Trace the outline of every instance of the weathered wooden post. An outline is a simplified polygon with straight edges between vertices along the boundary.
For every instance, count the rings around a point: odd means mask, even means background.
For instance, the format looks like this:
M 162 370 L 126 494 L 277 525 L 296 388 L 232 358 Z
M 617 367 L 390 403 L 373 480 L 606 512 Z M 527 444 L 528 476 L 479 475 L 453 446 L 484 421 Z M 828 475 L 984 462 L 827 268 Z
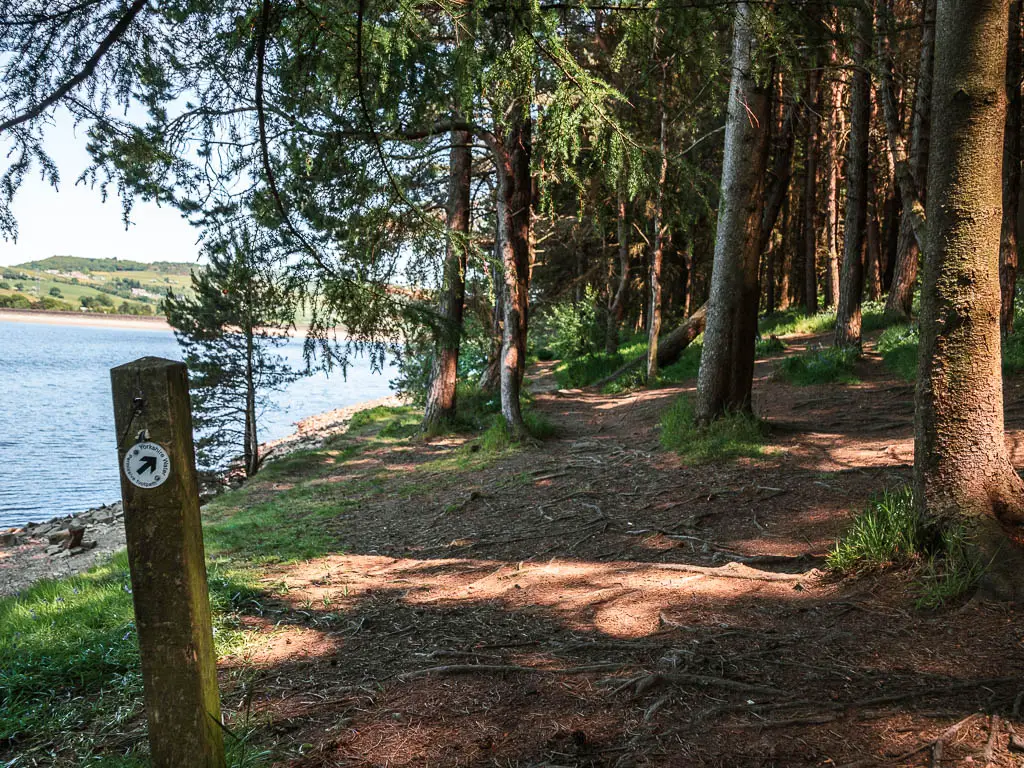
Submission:
M 127 545 L 142 669 L 152 762 L 154 768 L 224 768 L 225 760 L 199 504 L 187 372 L 185 364 L 151 356 L 111 369 L 111 376 Z

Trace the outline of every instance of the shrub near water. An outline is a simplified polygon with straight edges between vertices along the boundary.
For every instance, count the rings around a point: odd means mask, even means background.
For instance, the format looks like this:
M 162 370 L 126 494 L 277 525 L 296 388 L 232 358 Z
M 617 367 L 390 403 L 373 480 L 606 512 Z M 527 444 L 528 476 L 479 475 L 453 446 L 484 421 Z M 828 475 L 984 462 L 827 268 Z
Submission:
M 678 454 L 686 462 L 696 464 L 728 460 L 743 457 L 758 457 L 762 455 L 766 434 L 765 424 L 750 414 L 736 413 L 727 414 L 704 427 L 695 423 L 692 401 L 686 397 L 681 397 L 662 415 L 660 440 L 663 447 Z

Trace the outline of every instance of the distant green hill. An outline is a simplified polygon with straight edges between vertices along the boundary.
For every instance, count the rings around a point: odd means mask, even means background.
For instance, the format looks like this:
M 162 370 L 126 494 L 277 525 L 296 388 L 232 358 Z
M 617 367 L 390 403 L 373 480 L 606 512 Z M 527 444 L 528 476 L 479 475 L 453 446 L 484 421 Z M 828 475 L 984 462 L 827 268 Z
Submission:
M 195 264 L 188 262 L 171 262 L 161 261 L 149 263 L 113 258 L 88 258 L 69 256 L 53 256 L 45 259 L 23 263 L 12 267 L 17 268 L 40 270 L 56 270 L 62 272 L 76 271 L 85 273 L 96 272 L 155 272 L 171 275 L 189 275 Z

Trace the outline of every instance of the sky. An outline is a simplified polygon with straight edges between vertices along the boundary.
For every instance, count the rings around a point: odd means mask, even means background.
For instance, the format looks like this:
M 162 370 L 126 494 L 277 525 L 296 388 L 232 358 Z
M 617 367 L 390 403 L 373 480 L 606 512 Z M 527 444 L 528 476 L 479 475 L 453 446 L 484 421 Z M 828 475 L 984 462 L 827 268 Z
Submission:
M 192 227 L 173 208 L 137 201 L 132 212 L 132 223 L 126 232 L 120 202 L 112 193 L 104 203 L 99 188 L 91 188 L 74 182 L 88 164 L 84 128 L 76 132 L 70 118 L 65 114 L 58 113 L 46 136 L 45 146 L 59 169 L 61 180 L 58 190 L 39 179 L 38 172 L 26 178 L 14 201 L 13 210 L 20 228 L 17 243 L 0 239 L 0 265 L 10 265 L 57 255 L 99 258 L 112 257 L 142 261 L 196 261 L 199 249 L 196 243 L 199 231 Z

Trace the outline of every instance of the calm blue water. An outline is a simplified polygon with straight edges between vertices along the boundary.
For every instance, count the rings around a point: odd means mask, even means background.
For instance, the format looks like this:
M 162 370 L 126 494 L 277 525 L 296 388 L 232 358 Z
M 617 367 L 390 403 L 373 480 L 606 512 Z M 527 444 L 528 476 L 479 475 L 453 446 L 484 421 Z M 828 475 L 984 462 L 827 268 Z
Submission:
M 115 501 L 120 495 L 109 377 L 109 368 L 146 355 L 180 359 L 180 352 L 172 333 L 166 330 L 125 329 L 0 321 L 0 528 L 41 520 Z M 296 381 L 276 397 L 279 404 L 264 415 L 260 440 L 275 439 L 294 432 L 293 422 L 313 414 L 389 395 L 388 372 L 373 374 L 365 356 L 355 359 L 345 378 L 338 373 L 329 377 L 321 373 Z M 301 341 L 292 341 L 281 351 L 297 365 L 301 364 Z

